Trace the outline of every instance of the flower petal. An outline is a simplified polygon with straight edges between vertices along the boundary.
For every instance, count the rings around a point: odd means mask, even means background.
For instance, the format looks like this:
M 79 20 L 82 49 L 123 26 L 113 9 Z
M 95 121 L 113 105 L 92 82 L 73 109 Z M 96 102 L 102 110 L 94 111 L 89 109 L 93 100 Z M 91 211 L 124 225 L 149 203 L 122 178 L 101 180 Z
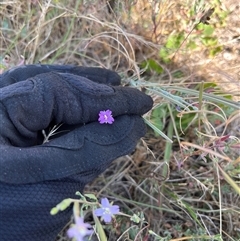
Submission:
M 101 202 L 102 207 L 107 208 L 111 206 L 108 199 L 107 198 L 103 198 L 102 197 Z
M 75 227 L 72 227 L 68 229 L 67 232 L 68 237 L 71 238 L 75 237 L 77 235 L 77 231 Z
M 103 216 L 105 211 L 105 210 L 101 208 L 97 208 L 99 209 L 94 210 L 94 214 L 97 216 Z
M 110 214 L 105 214 L 102 216 L 103 220 L 107 223 L 110 223 L 112 218 Z
M 114 122 L 114 118 L 111 116 L 109 116 L 107 120 L 108 123 L 111 124 Z
M 113 215 L 118 214 L 120 210 L 119 211 L 119 206 L 117 205 L 112 205 L 114 206 L 110 207 L 110 211 L 112 214 Z
M 108 110 L 105 111 L 106 115 L 111 115 L 112 113 L 112 111 L 108 109 Z

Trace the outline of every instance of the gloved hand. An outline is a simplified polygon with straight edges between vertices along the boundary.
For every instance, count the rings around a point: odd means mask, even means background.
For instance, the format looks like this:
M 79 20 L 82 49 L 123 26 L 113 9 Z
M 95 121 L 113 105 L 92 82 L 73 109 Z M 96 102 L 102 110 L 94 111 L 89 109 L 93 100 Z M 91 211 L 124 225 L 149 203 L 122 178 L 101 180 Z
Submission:
M 76 198 L 75 194 L 76 190 L 82 192 L 85 185 L 106 169 L 113 160 L 134 150 L 136 143 L 145 133 L 145 126 L 141 116 L 151 109 L 153 103 L 151 98 L 138 90 L 127 87 L 109 86 L 120 84 L 120 78 L 115 72 L 98 68 L 90 68 L 54 65 L 30 65 L 19 67 L 8 71 L 0 75 L 0 241 L 22 240 L 27 241 L 53 241 L 64 226 L 69 220 L 72 213 L 70 208 L 54 216 L 49 215 L 51 208 L 66 198 Z M 52 138 L 47 142 L 43 143 L 42 129 L 48 131 L 50 127 L 62 123 L 60 133 Z M 110 109 L 115 120 L 113 124 L 102 124 L 98 123 L 99 111 Z

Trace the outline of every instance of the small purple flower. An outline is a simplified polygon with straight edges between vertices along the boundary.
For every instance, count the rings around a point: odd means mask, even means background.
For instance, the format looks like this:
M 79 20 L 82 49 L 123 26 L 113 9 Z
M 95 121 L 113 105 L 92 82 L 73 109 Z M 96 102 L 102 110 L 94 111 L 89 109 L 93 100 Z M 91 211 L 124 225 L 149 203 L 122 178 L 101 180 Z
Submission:
M 77 219 L 76 217 L 75 223 L 69 230 L 68 228 L 67 234 L 69 238 L 75 238 L 76 240 L 77 241 L 83 241 L 83 238 L 87 235 L 91 235 L 93 232 L 93 230 L 90 230 L 91 226 L 90 224 L 84 222 L 83 218 L 79 217 Z
M 101 208 L 94 210 L 94 214 L 97 216 L 99 216 L 107 223 L 111 222 L 112 216 L 119 213 L 119 207 L 118 205 L 114 205 L 110 204 L 108 199 L 107 198 L 103 198 L 101 201 Z
M 112 116 L 112 112 L 111 110 L 107 110 L 105 111 L 100 111 L 99 115 L 99 119 L 98 120 L 100 124 L 104 124 L 104 123 L 108 124 L 112 124 L 114 122 L 114 118 Z

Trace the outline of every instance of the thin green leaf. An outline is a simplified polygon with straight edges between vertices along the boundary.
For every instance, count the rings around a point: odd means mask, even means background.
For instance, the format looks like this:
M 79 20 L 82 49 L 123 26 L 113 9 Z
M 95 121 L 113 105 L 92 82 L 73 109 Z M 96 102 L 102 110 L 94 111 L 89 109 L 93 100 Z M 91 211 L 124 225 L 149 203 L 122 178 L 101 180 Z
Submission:
M 170 142 L 173 143 L 173 141 L 160 130 L 148 120 L 145 118 L 144 119 L 145 123 L 149 126 L 160 135 L 165 139 Z

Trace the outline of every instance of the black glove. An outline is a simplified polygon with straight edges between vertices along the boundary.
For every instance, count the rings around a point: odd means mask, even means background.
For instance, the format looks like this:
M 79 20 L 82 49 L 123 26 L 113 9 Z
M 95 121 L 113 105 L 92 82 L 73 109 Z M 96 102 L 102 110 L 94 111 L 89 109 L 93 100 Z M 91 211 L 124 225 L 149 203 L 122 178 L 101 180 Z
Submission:
M 145 133 L 145 124 L 140 116 L 150 110 L 153 103 L 151 98 L 138 90 L 127 87 L 113 87 L 108 84 L 116 85 L 120 83 L 120 78 L 115 72 L 98 68 L 89 68 L 69 66 L 45 65 L 27 65 L 7 71 L 0 76 L 0 134 L 0 241 L 22 240 L 27 241 L 53 241 L 70 218 L 72 212 L 70 208 L 54 216 L 49 215 L 51 208 L 66 198 L 76 198 L 75 194 L 76 190 L 82 192 L 85 185 L 106 169 L 113 160 L 134 150 L 136 143 Z M 63 122 L 60 133 L 47 142 L 43 144 L 42 129 L 47 131 L 50 127 Z M 98 119 L 98 112 L 107 109 L 111 110 L 115 119 L 114 124 L 99 124 Z

